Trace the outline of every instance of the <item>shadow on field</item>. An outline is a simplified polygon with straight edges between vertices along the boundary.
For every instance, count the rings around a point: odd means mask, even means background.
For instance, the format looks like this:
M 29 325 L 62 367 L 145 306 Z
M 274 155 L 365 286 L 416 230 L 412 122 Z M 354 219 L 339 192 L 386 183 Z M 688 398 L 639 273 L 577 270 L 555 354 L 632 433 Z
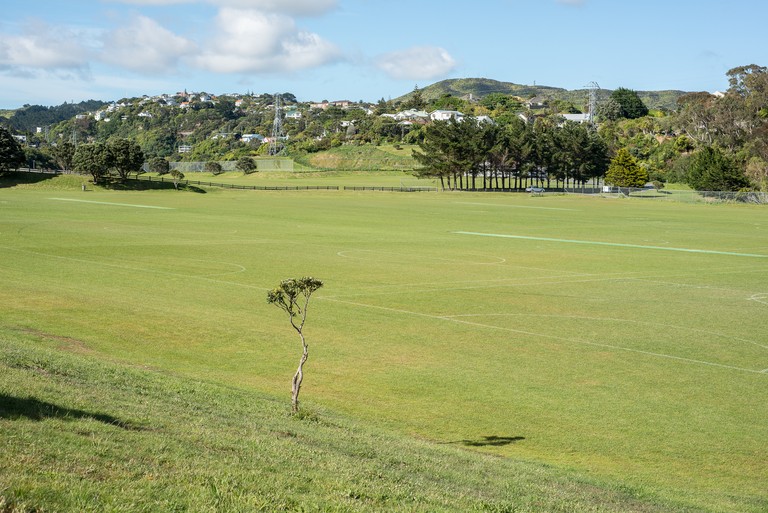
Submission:
M 50 173 L 36 173 L 11 171 L 0 175 L 0 188 L 8 188 L 23 184 L 34 184 L 48 180 L 57 176 L 56 174 Z
M 467 439 L 449 442 L 442 442 L 445 444 L 461 444 L 465 446 L 476 447 L 501 446 L 505 446 L 525 439 L 525 437 L 518 436 L 514 437 L 498 436 L 492 435 L 490 436 L 484 436 L 479 439 Z
M 63 407 L 36 399 L 31 397 L 25 398 L 16 397 L 0 394 L 0 418 L 15 420 L 25 418 L 36 421 L 41 421 L 48 418 L 56 418 L 77 420 L 82 419 L 90 419 L 129 430 L 142 430 L 141 426 L 136 426 L 109 415 L 87 412 Z
M 122 181 L 113 181 L 106 185 L 107 188 L 115 190 L 135 191 L 156 190 L 174 190 L 175 188 L 171 181 L 154 181 L 130 178 L 128 180 Z M 179 183 L 178 190 L 204 194 L 208 191 L 198 187 L 183 183 Z

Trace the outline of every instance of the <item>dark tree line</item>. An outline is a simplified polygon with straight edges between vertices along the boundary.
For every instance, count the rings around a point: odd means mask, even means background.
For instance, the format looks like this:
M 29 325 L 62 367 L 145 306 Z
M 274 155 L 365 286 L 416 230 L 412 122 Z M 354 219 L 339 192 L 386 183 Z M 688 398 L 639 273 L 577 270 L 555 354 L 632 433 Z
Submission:
M 555 119 L 540 119 L 532 124 L 516 119 L 505 125 L 481 122 L 470 117 L 459 121 L 454 119 L 434 122 L 425 128 L 423 140 L 419 144 L 419 150 L 413 152 L 414 159 L 423 166 L 415 171 L 416 176 L 438 179 L 444 189 L 461 190 L 517 190 L 533 185 L 551 187 L 581 186 L 604 175 L 609 164 L 608 146 L 591 126 L 570 122 L 560 123 Z

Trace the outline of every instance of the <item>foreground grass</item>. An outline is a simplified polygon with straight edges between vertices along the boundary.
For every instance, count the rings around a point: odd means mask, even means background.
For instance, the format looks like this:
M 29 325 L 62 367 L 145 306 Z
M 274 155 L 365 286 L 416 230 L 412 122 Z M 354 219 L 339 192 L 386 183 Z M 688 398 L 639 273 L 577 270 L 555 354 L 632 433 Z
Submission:
M 768 210 L 755 206 L 661 204 L 646 200 L 459 193 L 243 192 L 210 189 L 207 194 L 157 190 L 125 191 L 96 189 L 85 192 L 59 177 L 0 191 L 0 326 L 63 338 L 102 357 L 265 394 L 283 396 L 296 363 L 296 348 L 282 316 L 264 302 L 265 292 L 283 278 L 311 273 L 327 283 L 313 301 L 305 398 L 359 422 L 453 448 L 459 446 L 514 461 L 539 461 L 605 482 L 619 483 L 665 502 L 722 512 L 767 510 L 768 411 L 763 404 L 768 385 L 768 353 L 764 333 L 768 286 L 764 230 L 768 228 Z M 118 416 L 98 401 L 106 415 Z M 709 254 L 674 250 L 711 250 Z
M 577 478 L 556 469 L 467 452 L 458 445 L 435 445 L 386 434 L 324 410 L 306 409 L 297 417 L 288 416 L 286 402 L 252 392 L 104 362 L 83 354 L 84 347 L 76 340 L 25 331 L 0 328 L 0 512 L 118 512 L 351 511 L 634 512 L 687 511 L 680 505 L 658 503 L 642 492 Z M 487 444 L 513 444 L 515 440 L 486 440 Z

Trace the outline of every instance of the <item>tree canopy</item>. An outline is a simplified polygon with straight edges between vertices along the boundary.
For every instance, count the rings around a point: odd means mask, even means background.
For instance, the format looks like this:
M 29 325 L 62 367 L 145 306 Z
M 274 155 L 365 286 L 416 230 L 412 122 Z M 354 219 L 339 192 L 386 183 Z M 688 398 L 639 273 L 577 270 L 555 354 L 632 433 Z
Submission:
M 21 145 L 7 129 L 0 127 L 0 174 L 19 167 L 23 165 L 26 161 L 25 154 Z
M 611 162 L 604 180 L 608 183 L 618 187 L 633 187 L 637 188 L 642 187 L 648 182 L 649 178 L 648 173 L 639 165 L 637 161 L 629 152 L 626 148 L 621 148 Z
M 620 118 L 633 119 L 639 118 L 648 115 L 648 109 L 641 99 L 636 91 L 621 87 L 614 90 L 609 98 L 618 104 L 619 108 L 618 114 Z

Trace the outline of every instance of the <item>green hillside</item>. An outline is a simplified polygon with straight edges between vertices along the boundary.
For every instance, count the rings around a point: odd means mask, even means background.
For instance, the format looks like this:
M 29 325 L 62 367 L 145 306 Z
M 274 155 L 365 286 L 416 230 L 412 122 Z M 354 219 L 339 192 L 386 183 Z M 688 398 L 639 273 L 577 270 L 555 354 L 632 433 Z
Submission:
M 681 511 L 672 504 L 664 505 L 628 489 L 573 476 L 549 467 L 470 452 L 464 448 L 515 443 L 513 439 L 491 438 L 441 445 L 395 436 L 325 410 L 311 408 L 299 417 L 288 416 L 285 401 L 250 391 L 133 368 L 94 358 L 80 341 L 30 329 L 0 329 L 0 489 L 0 512 L 147 512 L 151 511 L 228 512 L 238 511 L 421 512 L 459 511 L 520 512 L 646 512 Z
M 440 98 L 445 95 L 461 97 L 471 95 L 476 98 L 481 98 L 492 93 L 500 93 L 518 96 L 524 99 L 539 96 L 554 100 L 564 100 L 579 105 L 584 103 L 588 94 L 588 89 L 568 90 L 562 88 L 538 85 L 523 85 L 483 78 L 447 79 L 420 89 L 422 96 L 427 100 Z M 638 94 L 648 108 L 674 110 L 677 98 L 684 94 L 684 91 L 670 90 L 662 91 L 638 91 Z M 599 92 L 601 96 L 609 96 L 612 90 L 604 89 Z M 410 92 L 396 100 L 405 100 L 414 92 Z

